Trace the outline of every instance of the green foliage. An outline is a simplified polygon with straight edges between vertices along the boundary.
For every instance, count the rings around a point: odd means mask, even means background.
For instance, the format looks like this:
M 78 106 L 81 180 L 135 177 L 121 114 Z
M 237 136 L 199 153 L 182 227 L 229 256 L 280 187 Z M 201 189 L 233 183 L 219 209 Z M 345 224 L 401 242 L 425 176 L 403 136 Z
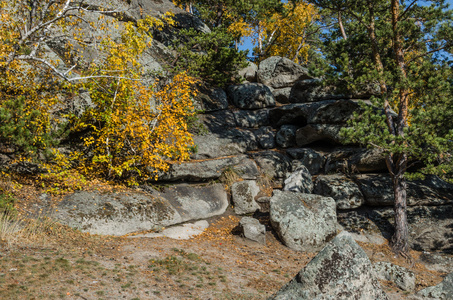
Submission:
M 13 215 L 13 217 L 16 213 L 16 210 L 14 206 L 16 199 L 10 195 L 2 193 L 1 195 L 0 193 L 0 214 L 7 213 L 5 214 Z
M 197 32 L 193 29 L 181 30 L 180 33 L 183 38 L 175 41 L 173 47 L 178 53 L 174 68 L 176 72 L 187 70 L 189 75 L 198 78 L 215 86 L 224 86 L 237 81 L 237 71 L 246 65 L 246 57 L 245 52 L 235 50 L 232 44 L 233 37 L 222 28 L 218 28 L 209 33 L 203 33 Z
M 372 105 L 363 105 L 363 112 L 350 123 L 352 128 L 343 130 L 343 134 L 349 137 L 349 141 L 376 148 L 382 149 L 387 155 L 392 157 L 392 164 L 397 165 L 399 155 L 405 154 L 409 160 L 408 169 L 412 166 L 412 162 L 422 162 L 422 168 L 417 171 L 420 175 L 432 173 L 446 177 L 451 177 L 451 164 L 453 124 L 450 120 L 453 116 L 452 71 L 440 50 L 452 48 L 453 32 L 451 25 L 453 18 L 452 11 L 446 10 L 441 1 L 430 6 L 421 5 L 416 1 L 410 5 L 403 0 L 401 10 L 404 11 L 395 30 L 392 25 L 391 1 L 375 1 L 371 7 L 367 1 L 313 1 L 322 6 L 325 19 L 331 22 L 332 30 L 323 33 L 324 46 L 323 52 L 328 63 L 325 65 L 329 84 L 334 84 L 340 88 L 342 92 L 359 92 L 371 85 L 382 93 L 373 100 Z M 395 49 L 396 35 L 399 39 L 403 66 L 398 64 Z M 345 30 L 345 37 L 340 31 L 339 11 L 341 11 L 341 21 Z M 396 113 L 384 115 L 386 105 Z M 371 32 L 375 35 L 373 40 Z M 402 172 L 407 170 L 404 166 Z
M 174 0 L 173 2 L 183 8 L 189 7 L 194 14 L 198 17 L 212 29 L 219 27 L 226 28 L 236 22 L 243 21 L 246 23 L 253 23 L 259 21 L 277 11 L 281 11 L 283 7 L 283 3 L 279 0 L 200 0 L 196 1 L 188 0 Z
M 57 145 L 57 141 L 54 136 L 50 131 L 50 128 L 42 128 L 38 120 L 41 116 L 40 110 L 34 109 L 30 109 L 26 107 L 25 98 L 23 95 L 18 97 L 12 97 L 3 101 L 3 103 L 0 102 L 0 143 L 11 148 L 16 152 L 33 156 L 40 150 Z M 62 134 L 59 130 L 56 134 Z

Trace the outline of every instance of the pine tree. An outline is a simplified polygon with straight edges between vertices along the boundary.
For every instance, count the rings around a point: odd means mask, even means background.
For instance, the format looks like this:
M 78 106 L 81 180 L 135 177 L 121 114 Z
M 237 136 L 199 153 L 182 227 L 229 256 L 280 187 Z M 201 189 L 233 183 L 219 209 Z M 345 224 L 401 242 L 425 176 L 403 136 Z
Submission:
M 381 109 L 369 106 L 351 123 L 352 128 L 343 131 L 351 141 L 382 149 L 385 153 L 387 166 L 393 182 L 395 221 L 395 231 L 392 240 L 392 247 L 395 252 L 404 255 L 408 254 L 408 229 L 406 209 L 406 180 L 408 168 L 417 160 L 422 160 L 425 167 L 418 173 L 431 172 L 438 173 L 441 169 L 447 174 L 452 162 L 453 136 L 453 125 L 436 122 L 437 117 L 444 119 L 452 113 L 451 72 L 444 54 L 451 52 L 453 44 L 453 14 L 442 1 L 352 0 L 326 1 L 321 0 L 313 2 L 335 17 L 334 27 L 325 37 L 326 45 L 325 52 L 331 66 L 330 73 L 346 88 L 354 90 L 362 88 L 364 84 L 375 85 L 381 91 L 373 103 Z

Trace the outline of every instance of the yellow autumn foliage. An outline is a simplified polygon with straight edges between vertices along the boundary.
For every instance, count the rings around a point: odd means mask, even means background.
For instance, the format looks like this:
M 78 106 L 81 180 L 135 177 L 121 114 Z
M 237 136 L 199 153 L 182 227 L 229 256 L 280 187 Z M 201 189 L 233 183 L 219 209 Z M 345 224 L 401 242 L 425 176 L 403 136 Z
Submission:
M 255 27 L 254 38 L 254 43 L 259 45 L 259 40 L 262 40 L 265 48 L 264 51 L 265 55 L 262 59 L 272 56 L 280 56 L 289 58 L 297 63 L 306 61 L 308 57 L 309 44 L 308 42 L 307 29 L 320 17 L 315 6 L 300 0 L 293 8 L 293 4 L 287 2 L 284 6 L 286 14 L 276 13 L 270 18 L 261 22 Z
M 170 13 L 159 19 L 148 17 L 137 22 L 119 22 L 113 18 L 106 18 L 104 14 L 98 13 L 96 18 L 81 6 L 78 10 L 67 4 L 74 1 L 58 1 L 47 7 L 48 1 L 39 1 L 37 12 L 41 16 L 40 23 L 27 23 L 24 12 L 30 11 L 25 0 L 0 2 L 0 110 L 7 107 L 12 100 L 23 99 L 23 116 L 30 116 L 24 126 L 31 139 L 28 153 L 17 153 L 16 161 L 31 160 L 37 152 L 46 150 L 51 153 L 53 159 L 42 164 L 49 172 L 40 176 L 58 188 L 64 180 L 75 180 L 73 186 L 80 187 L 86 177 L 101 177 L 111 179 L 125 179 L 134 184 L 137 179 L 156 178 L 158 173 L 168 169 L 168 162 L 188 159 L 193 140 L 188 130 L 187 119 L 194 114 L 192 101 L 194 80 L 184 73 L 178 74 L 166 84 L 160 83 L 156 79 L 152 84 L 143 80 L 145 75 L 140 62 L 141 55 L 151 44 L 150 28 L 159 29 L 174 22 Z M 53 146 L 49 137 L 62 122 L 69 122 L 71 133 L 84 132 L 80 148 L 64 154 Z M 80 116 L 62 112 L 72 98 L 81 91 L 89 92 L 94 106 L 88 109 Z M 65 40 L 64 55 L 54 56 L 42 42 L 57 28 L 59 33 L 70 37 Z M 120 31 L 120 38 L 113 39 L 107 32 L 112 26 Z M 84 57 L 94 45 L 99 56 L 95 58 Z M 28 26 L 37 30 L 25 40 L 26 34 Z M 17 116 L 10 119 L 13 124 L 21 122 Z M 92 43 L 85 43 L 89 37 Z

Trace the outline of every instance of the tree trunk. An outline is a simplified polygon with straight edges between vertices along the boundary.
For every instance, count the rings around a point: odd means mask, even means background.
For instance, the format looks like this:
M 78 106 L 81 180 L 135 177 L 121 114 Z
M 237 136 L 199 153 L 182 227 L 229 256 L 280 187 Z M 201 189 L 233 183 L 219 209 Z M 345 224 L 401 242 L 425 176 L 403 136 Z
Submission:
M 406 180 L 404 177 L 404 170 L 407 164 L 407 160 L 406 155 L 402 154 L 399 158 L 401 164 L 397 168 L 395 174 L 392 174 L 394 197 L 395 204 L 394 205 L 394 214 L 395 220 L 394 229 L 395 231 L 391 242 L 393 251 L 398 254 L 402 254 L 403 256 L 407 256 L 409 250 L 408 243 L 408 234 L 407 211 L 407 195 L 406 191 L 407 189 Z M 402 166 L 404 169 L 401 169 Z
M 394 170 L 392 174 L 395 202 L 394 206 L 395 218 L 395 232 L 392 238 L 392 247 L 395 253 L 408 257 L 409 252 L 408 241 L 408 232 L 407 215 L 406 182 L 404 176 L 407 166 L 407 155 L 403 153 L 397 155 L 397 160 L 394 164 Z M 392 27 L 393 35 L 392 39 L 396 65 L 400 74 L 400 83 L 401 85 L 398 97 L 398 116 L 396 122 L 396 129 L 394 134 L 401 137 L 404 137 L 404 130 L 407 126 L 409 93 L 404 83 L 407 77 L 405 60 L 399 26 L 400 5 L 399 0 L 391 0 Z

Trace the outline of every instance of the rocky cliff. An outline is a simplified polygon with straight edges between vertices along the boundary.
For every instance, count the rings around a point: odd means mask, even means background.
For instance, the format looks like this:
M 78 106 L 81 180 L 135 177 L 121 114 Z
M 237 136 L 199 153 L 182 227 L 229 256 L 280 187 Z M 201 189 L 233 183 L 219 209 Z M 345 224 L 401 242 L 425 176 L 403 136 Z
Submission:
M 107 193 L 81 191 L 68 196 L 60 203 L 55 217 L 63 223 L 91 233 L 122 235 L 133 232 L 152 230 L 193 220 L 199 220 L 223 214 L 231 204 L 236 215 L 264 214 L 269 217 L 272 228 L 285 245 L 297 251 L 317 252 L 324 248 L 323 253 L 329 257 L 331 248 L 337 251 L 342 238 L 362 255 L 357 246 L 348 235 L 344 234 L 325 247 L 340 230 L 350 232 L 356 240 L 367 241 L 383 240 L 392 236 L 393 212 L 393 192 L 382 153 L 376 149 L 366 149 L 346 142 L 339 132 L 360 108 L 359 101 L 367 102 L 376 91 L 372 87 L 356 95 L 343 95 L 335 92 L 335 87 L 324 87 L 318 78 L 311 77 L 306 69 L 285 58 L 271 57 L 256 65 L 250 62 L 249 67 L 239 72 L 245 82 L 225 88 L 205 87 L 200 90 L 196 105 L 203 111 L 194 130 L 196 149 L 191 161 L 172 164 L 169 171 L 160 175 L 158 179 L 129 192 Z M 416 250 L 453 252 L 453 186 L 435 176 L 408 183 L 408 211 L 411 247 Z M 162 62 L 171 59 L 173 54 L 167 47 L 168 41 L 176 36 L 178 28 L 193 27 L 200 31 L 209 31 L 207 27 L 193 16 L 173 6 L 170 1 L 162 0 L 117 1 L 115 5 L 123 8 L 124 14 L 112 16 L 121 20 L 137 20 L 147 15 L 158 16 L 170 10 L 175 12 L 176 26 L 154 34 L 155 40 L 142 59 L 143 65 L 151 71 L 163 72 Z M 244 218 L 240 225 L 245 236 L 258 242 L 265 243 L 265 227 L 254 219 Z M 308 278 L 302 273 L 285 287 L 286 291 L 302 285 L 302 293 L 313 295 L 319 292 L 309 289 L 314 278 Z M 385 299 L 374 279 L 366 287 L 375 298 Z M 364 257 L 358 268 L 367 268 L 370 262 Z M 340 253 L 349 260 L 351 253 Z M 320 269 L 314 264 L 306 268 Z M 102 5 L 102 1 L 97 1 L 93 5 Z M 351 278 L 361 277 L 354 273 Z M 54 50 L 58 55 L 58 44 Z

